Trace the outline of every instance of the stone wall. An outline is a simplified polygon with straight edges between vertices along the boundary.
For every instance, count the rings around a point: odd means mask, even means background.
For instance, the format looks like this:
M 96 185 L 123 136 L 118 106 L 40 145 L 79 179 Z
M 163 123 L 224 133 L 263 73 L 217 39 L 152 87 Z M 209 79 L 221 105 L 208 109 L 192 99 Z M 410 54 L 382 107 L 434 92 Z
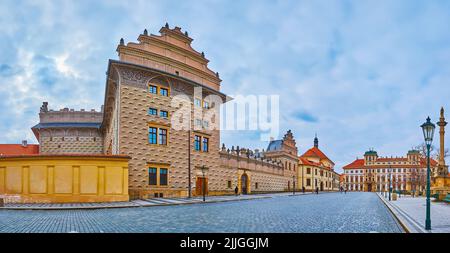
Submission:
M 76 202 L 103 202 L 128 201 L 128 166 L 127 162 L 130 157 L 122 156 L 92 156 L 56 155 L 33 155 L 31 156 L 8 156 L 0 157 L 0 197 L 5 198 L 8 202 L 29 203 L 53 203 Z

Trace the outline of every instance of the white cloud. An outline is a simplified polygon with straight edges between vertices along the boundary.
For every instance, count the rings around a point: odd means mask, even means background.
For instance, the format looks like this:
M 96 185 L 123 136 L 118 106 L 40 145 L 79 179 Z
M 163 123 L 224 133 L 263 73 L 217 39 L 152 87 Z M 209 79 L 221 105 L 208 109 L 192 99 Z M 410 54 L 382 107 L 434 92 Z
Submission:
M 0 116 L 0 121 L 8 120 L 8 124 L 0 125 L 0 142 L 19 142 L 21 132 L 28 136 L 42 101 L 49 101 L 51 107 L 100 108 L 102 100 L 107 59 L 117 57 L 115 49 L 121 36 L 127 41 L 134 41 L 144 28 L 155 34 L 166 21 L 172 26 L 180 26 L 194 38 L 193 47 L 199 51 L 204 51 L 212 69 L 219 72 L 223 80 L 222 91 L 232 94 L 280 94 L 282 130 L 293 129 L 301 153 L 311 146 L 315 131 L 319 134 L 320 146 L 339 167 L 362 155 L 367 148 L 373 147 L 385 155 L 402 155 L 412 146 L 421 141 L 420 131 L 417 127 L 429 114 L 436 122 L 440 106 L 444 106 L 450 112 L 450 103 L 446 94 L 450 94 L 450 35 L 446 26 L 450 21 L 450 3 L 439 1 L 329 1 L 196 1 L 192 2 L 174 1 L 136 1 L 131 5 L 122 1 L 9 1 L 0 7 L 0 65 L 6 64 L 14 69 L 14 75 L 0 76 L 0 105 L 15 108 Z M 263 148 L 266 143 L 259 143 L 254 133 L 238 134 L 224 133 L 222 143 Z M 298 112 L 305 112 L 317 118 L 318 122 L 307 122 L 293 116 Z M 40 62 L 35 57 L 46 59 Z

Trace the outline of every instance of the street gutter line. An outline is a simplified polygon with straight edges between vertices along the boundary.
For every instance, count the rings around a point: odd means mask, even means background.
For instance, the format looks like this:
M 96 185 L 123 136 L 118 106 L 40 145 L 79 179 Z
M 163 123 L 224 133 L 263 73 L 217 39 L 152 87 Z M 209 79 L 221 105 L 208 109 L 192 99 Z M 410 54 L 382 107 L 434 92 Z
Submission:
M 396 219 L 406 232 L 407 233 L 426 233 L 416 221 L 409 216 L 409 215 L 399 208 L 385 200 L 383 196 L 382 196 L 378 193 L 376 193 L 377 195 Z

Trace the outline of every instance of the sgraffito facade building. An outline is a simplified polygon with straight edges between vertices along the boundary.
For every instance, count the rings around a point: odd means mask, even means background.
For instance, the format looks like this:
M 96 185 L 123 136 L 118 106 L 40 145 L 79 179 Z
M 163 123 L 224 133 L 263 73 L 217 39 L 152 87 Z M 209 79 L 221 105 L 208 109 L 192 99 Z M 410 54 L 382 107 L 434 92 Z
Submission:
M 252 151 L 248 149 L 220 146 L 220 105 L 232 99 L 221 92 L 221 80 L 218 73 L 210 70 L 204 52 L 198 52 L 191 47 L 192 38 L 178 27 L 172 28 L 167 24 L 159 30 L 160 35 L 149 34 L 146 30 L 138 36 L 138 43 L 131 42 L 126 44 L 122 38 L 117 48 L 119 60 L 109 60 L 106 79 L 104 103 L 100 110 L 78 111 L 72 109 L 50 110 L 47 101 L 41 106 L 39 114 L 40 122 L 31 129 L 39 143 L 37 156 L 46 157 L 48 164 L 36 169 L 37 176 L 27 180 L 28 174 L 23 174 L 10 182 L 42 179 L 48 181 L 61 180 L 58 187 L 67 198 L 59 198 L 59 193 L 52 200 L 70 201 L 70 193 L 75 201 L 117 201 L 125 198 L 182 197 L 206 194 L 213 195 L 234 194 L 236 189 L 241 193 L 290 191 L 294 187 L 300 190 L 298 149 L 292 132 L 288 131 L 282 139 L 271 141 L 266 151 Z M 8 178 L 14 176 L 8 166 L 17 166 L 1 164 L 11 157 L 1 156 L 0 161 L 0 176 Z M 41 187 L 40 196 L 55 193 L 54 182 Z M 103 165 L 97 162 L 108 158 L 117 160 L 117 165 L 110 163 Z M 97 161 L 90 167 L 81 161 L 83 157 Z M 79 194 L 100 194 L 97 198 L 87 199 Z M 54 165 L 67 158 L 75 164 Z M 81 174 L 88 178 L 88 183 L 79 181 Z M 30 166 L 24 165 L 19 171 L 26 172 Z M 9 186 L 3 186 L 4 192 L 11 193 Z M 115 182 L 114 186 L 108 185 L 112 190 L 105 190 L 109 182 Z M 326 184 L 323 190 L 334 189 Z M 68 182 L 72 182 L 74 189 L 67 186 Z M 104 196 L 107 191 L 112 191 L 110 196 Z M 127 167 L 123 161 L 128 161 Z

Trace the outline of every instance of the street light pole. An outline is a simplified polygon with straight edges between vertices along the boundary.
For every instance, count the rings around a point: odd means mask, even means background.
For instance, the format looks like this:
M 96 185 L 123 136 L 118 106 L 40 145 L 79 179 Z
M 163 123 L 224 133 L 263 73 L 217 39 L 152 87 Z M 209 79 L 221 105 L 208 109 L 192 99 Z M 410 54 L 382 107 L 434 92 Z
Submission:
M 204 165 L 203 165 L 201 169 L 202 170 L 203 180 L 202 190 L 203 194 L 203 200 L 205 203 L 206 187 L 206 182 L 205 171 L 206 169 Z
M 421 125 L 423 132 L 425 141 L 427 148 L 427 173 L 426 177 L 427 182 L 426 187 L 426 212 L 425 229 L 427 230 L 431 230 L 431 220 L 430 209 L 431 209 L 430 196 L 430 151 L 434 133 L 435 127 L 435 126 L 431 121 L 430 117 L 428 117 L 426 122 L 425 123 Z
M 426 205 L 426 214 L 425 229 L 427 230 L 431 230 L 431 226 L 430 207 L 430 151 L 431 145 L 428 145 L 427 143 L 427 183 L 426 188 L 427 186 Z
M 187 133 L 188 133 L 188 139 L 187 137 L 188 143 L 188 198 L 190 199 L 192 195 L 191 190 L 192 186 L 191 188 L 191 138 L 190 140 L 191 133 L 190 128 Z
M 293 176 L 293 195 L 295 195 L 295 176 Z
M 389 162 L 389 201 L 391 201 L 391 197 L 392 185 L 392 177 L 391 179 L 392 175 L 392 171 L 391 173 L 392 168 Z

